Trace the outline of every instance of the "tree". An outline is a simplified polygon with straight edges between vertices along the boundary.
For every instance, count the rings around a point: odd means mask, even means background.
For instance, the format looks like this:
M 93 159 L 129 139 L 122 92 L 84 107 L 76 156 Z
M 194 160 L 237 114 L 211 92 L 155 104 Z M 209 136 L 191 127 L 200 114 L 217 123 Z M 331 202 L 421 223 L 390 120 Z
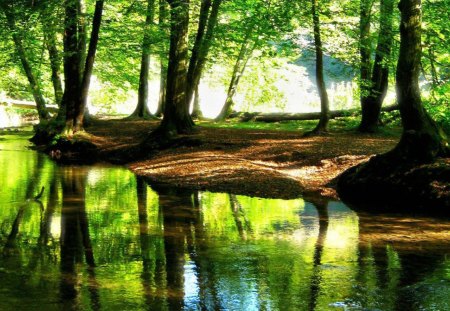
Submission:
M 170 6 L 171 23 L 170 32 L 170 41 L 169 60 L 165 100 L 164 115 L 163 119 L 159 127 L 156 131 L 157 135 L 161 134 L 171 136 L 178 134 L 191 132 L 194 126 L 194 123 L 190 115 L 186 102 L 187 76 L 188 63 L 187 59 L 188 53 L 188 46 L 187 41 L 188 35 L 189 13 L 189 0 L 167 0 Z
M 448 138 L 444 132 L 433 120 L 422 105 L 419 77 L 421 70 L 421 27 L 422 21 L 421 0 L 400 0 L 399 7 L 401 13 L 400 32 L 400 47 L 396 75 L 397 98 L 399 105 L 403 128 L 402 135 L 399 142 L 395 148 L 387 153 L 375 156 L 367 162 L 351 168 L 340 176 L 338 182 L 338 192 L 342 198 L 356 202 L 362 201 L 366 203 L 388 197 L 391 202 L 399 203 L 414 202 L 416 206 L 423 200 L 423 193 L 427 194 L 427 208 L 434 204 L 441 206 L 441 196 L 434 193 L 433 183 L 446 183 L 446 171 L 432 169 L 426 165 L 434 162 L 440 157 L 449 157 L 450 153 Z M 422 189 L 418 193 L 416 189 Z
M 135 110 L 130 117 L 134 117 L 147 119 L 152 117 L 148 107 L 148 84 L 149 72 L 150 60 L 151 38 L 151 34 L 152 26 L 154 26 L 155 0 L 148 0 L 147 3 L 146 21 L 145 22 L 144 33 L 142 45 L 142 49 L 141 64 L 139 82 L 138 98 L 138 102 Z
M 323 50 L 320 29 L 320 21 L 318 5 L 318 0 L 311 0 L 312 8 L 313 25 L 314 37 L 314 43 L 316 55 L 316 81 L 318 89 L 320 99 L 321 103 L 321 114 L 319 122 L 313 131 L 307 134 L 311 134 L 320 133 L 326 131 L 330 117 L 329 101 L 324 78 L 323 69 Z
M 421 4 L 421 0 L 401 0 L 399 4 L 401 15 L 400 31 L 401 39 L 400 49 L 396 75 L 397 87 L 397 95 L 403 126 L 403 132 L 402 137 L 396 149 L 400 154 L 413 160 L 424 161 L 431 161 L 440 156 L 449 156 L 449 150 L 448 138 L 442 130 L 432 119 L 424 108 L 422 103 L 419 82 L 419 77 L 421 69 L 421 56 L 422 52 L 421 31 L 422 17 Z
M 203 0 L 201 4 L 199 22 L 198 28 L 190 61 L 187 76 L 187 94 L 186 103 L 189 109 L 194 93 L 195 93 L 198 100 L 198 90 L 200 80 L 207 58 L 209 50 L 210 49 L 214 33 L 214 29 L 217 23 L 219 8 L 222 0 Z M 194 110 L 197 117 L 201 113 L 198 105 Z
M 83 26 L 84 21 L 79 17 L 82 4 L 81 0 L 65 0 L 65 20 L 64 43 L 64 63 L 65 89 L 59 115 L 65 115 L 65 126 L 62 132 L 70 137 L 74 132 L 83 130 L 83 123 L 88 94 L 98 41 L 104 1 L 96 1 L 95 9 L 89 46 L 83 69 L 81 67 L 84 52 L 83 44 L 79 43 L 84 41 Z
M 39 118 L 41 121 L 49 118 L 49 115 L 46 109 L 46 102 L 42 94 L 41 88 L 38 80 L 34 72 L 30 62 L 27 55 L 26 48 L 24 47 L 22 39 L 16 26 L 15 9 L 14 4 L 1 1 L 0 4 L 0 8 L 6 16 L 7 24 L 13 40 L 16 50 L 21 62 L 24 71 L 26 75 L 35 101 L 38 114 Z
M 388 87 L 389 69 L 389 61 L 393 39 L 392 26 L 392 21 L 394 4 L 394 0 L 380 0 L 380 27 L 378 37 L 378 41 L 375 53 L 375 59 L 373 67 L 371 79 L 366 88 L 366 82 L 361 82 L 364 91 L 361 97 L 362 119 L 359 128 L 360 132 L 375 132 L 378 127 L 381 107 L 387 92 Z M 367 64 L 361 63 L 361 79 L 366 78 Z

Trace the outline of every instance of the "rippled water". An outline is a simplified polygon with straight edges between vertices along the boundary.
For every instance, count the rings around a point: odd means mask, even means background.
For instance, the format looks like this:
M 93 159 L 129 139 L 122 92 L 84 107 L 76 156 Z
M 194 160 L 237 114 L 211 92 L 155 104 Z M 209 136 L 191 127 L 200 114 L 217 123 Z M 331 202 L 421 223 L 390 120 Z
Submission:
M 450 220 L 409 216 L 357 214 L 342 203 L 319 198 L 314 201 L 263 199 L 228 194 L 199 192 L 148 185 L 124 168 L 107 166 L 57 166 L 45 156 L 27 149 L 27 134 L 0 135 L 0 310 L 357 310 L 450 310 Z M 43 186 L 43 196 L 34 201 Z

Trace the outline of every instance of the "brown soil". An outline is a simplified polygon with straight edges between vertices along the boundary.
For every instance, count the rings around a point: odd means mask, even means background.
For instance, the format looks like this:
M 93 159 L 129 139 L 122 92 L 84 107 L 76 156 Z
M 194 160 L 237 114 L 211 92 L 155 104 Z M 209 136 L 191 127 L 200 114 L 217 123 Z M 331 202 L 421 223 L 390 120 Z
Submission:
M 197 146 L 181 146 L 151 153 L 151 157 L 126 164 L 132 171 L 147 178 L 150 182 L 167 184 L 196 189 L 251 195 L 265 197 L 292 198 L 307 194 L 320 194 L 329 197 L 336 197 L 334 178 L 346 169 L 369 159 L 371 155 L 388 151 L 398 142 L 398 136 L 389 137 L 378 135 L 366 135 L 349 132 L 331 133 L 325 136 L 302 138 L 302 133 L 298 132 L 208 128 L 199 126 L 197 132 L 191 136 L 202 143 Z M 138 144 L 159 123 L 154 121 L 135 121 L 109 120 L 107 121 L 96 121 L 87 131 L 89 138 L 99 149 L 101 155 L 106 158 L 113 152 L 122 151 Z

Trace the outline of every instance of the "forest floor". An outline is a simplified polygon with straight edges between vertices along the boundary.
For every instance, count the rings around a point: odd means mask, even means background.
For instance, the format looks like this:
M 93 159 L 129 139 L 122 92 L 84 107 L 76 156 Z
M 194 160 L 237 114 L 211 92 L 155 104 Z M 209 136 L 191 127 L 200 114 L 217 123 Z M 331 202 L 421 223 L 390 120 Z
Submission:
M 400 131 L 395 130 L 388 134 L 361 134 L 350 131 L 333 131 L 326 135 L 304 138 L 301 131 L 219 128 L 204 123 L 189 137 L 199 143 L 160 150 L 156 152 L 149 150 L 149 156 L 135 161 L 129 161 L 125 164 L 135 173 L 148 179 L 150 183 L 160 183 L 200 190 L 207 190 L 217 192 L 229 192 L 254 196 L 280 198 L 295 198 L 301 195 L 321 195 L 332 198 L 338 197 L 335 190 L 337 176 L 350 167 L 367 160 L 374 154 L 386 152 L 394 147 L 399 139 Z M 109 120 L 94 122 L 87 130 L 86 137 L 98 147 L 101 159 L 111 159 L 111 154 L 128 150 L 143 140 L 153 128 L 158 125 L 160 121 L 137 121 Z

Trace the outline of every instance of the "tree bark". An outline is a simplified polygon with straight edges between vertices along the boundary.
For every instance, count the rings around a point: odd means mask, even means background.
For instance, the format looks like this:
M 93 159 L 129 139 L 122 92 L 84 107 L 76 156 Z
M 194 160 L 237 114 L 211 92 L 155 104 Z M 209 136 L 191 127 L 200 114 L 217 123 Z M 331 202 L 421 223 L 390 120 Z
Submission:
M 9 5 L 5 3 L 1 2 L 0 7 L 4 12 L 6 17 L 8 27 L 11 33 L 13 41 L 15 45 L 17 53 L 19 57 L 23 68 L 27 77 L 36 106 L 39 118 L 41 121 L 49 118 L 48 112 L 46 109 L 46 102 L 42 94 L 40 86 L 38 80 L 33 72 L 31 65 L 27 57 L 25 47 L 24 49 L 23 43 L 17 31 L 16 26 L 14 13 L 10 10 L 14 9 Z
M 73 133 L 75 123 L 76 107 L 79 103 L 80 75 L 80 58 L 78 36 L 78 23 L 79 1 L 65 0 L 65 18 L 64 41 L 64 65 L 65 87 L 59 118 L 65 120 L 65 126 L 62 133 L 71 136 Z M 65 118 L 61 115 L 64 114 Z
M 449 156 L 449 150 L 448 138 L 443 131 L 432 119 L 424 108 L 422 103 L 419 84 L 419 76 L 421 68 L 421 25 L 422 19 L 421 4 L 421 0 L 401 0 L 399 4 L 401 15 L 400 31 L 401 39 L 399 57 L 396 74 L 397 88 L 397 96 L 399 104 L 403 127 L 403 133 L 400 141 L 395 150 L 411 160 L 426 161 L 431 161 L 440 156 Z
M 61 76 L 61 56 L 58 50 L 57 45 L 57 41 L 56 34 L 49 23 L 43 22 L 44 32 L 44 38 L 48 53 L 50 62 L 51 72 L 52 72 L 51 77 L 53 88 L 54 89 L 55 103 L 59 106 L 61 103 L 63 95 L 62 81 Z
M 150 61 L 151 35 L 150 31 L 154 23 L 155 4 L 155 0 L 148 0 L 146 18 L 144 30 L 144 35 L 142 45 L 142 52 L 140 74 L 138 94 L 138 102 L 134 112 L 132 113 L 130 117 L 141 118 L 147 119 L 152 117 L 148 107 L 148 100 L 149 88 L 148 84 Z
M 214 0 L 211 4 L 211 0 L 206 0 L 202 2 L 200 18 L 196 39 L 190 60 L 187 79 L 187 105 L 190 106 L 194 92 L 197 92 L 201 77 L 213 39 L 214 31 L 218 18 L 219 8 L 223 0 Z M 199 109 L 196 110 L 198 116 Z
M 166 45 L 163 40 L 163 48 L 160 54 L 160 85 L 158 105 L 157 110 L 154 115 L 157 117 L 162 117 L 165 105 L 166 86 L 167 76 L 167 61 L 166 57 L 167 57 Z M 159 0 L 159 15 L 158 19 L 160 31 L 166 34 L 164 25 L 168 19 L 167 14 L 167 10 L 166 6 L 167 4 L 166 0 Z
M 371 12 L 373 4 L 373 0 L 360 0 L 360 36 L 359 40 L 360 64 L 360 100 L 362 105 L 364 100 L 369 94 L 368 88 L 370 76 L 371 62 L 371 41 L 370 37 L 371 27 Z
M 382 104 L 387 93 L 389 73 L 389 66 L 388 61 L 390 57 L 393 38 L 392 29 L 392 20 L 394 4 L 394 0 L 380 0 L 380 27 L 373 70 L 369 88 L 369 95 L 361 98 L 362 118 L 361 123 L 359 127 L 359 131 L 364 132 L 375 132 L 378 128 L 380 115 Z
M 78 131 L 83 130 L 83 120 L 84 120 L 87 101 L 90 84 L 95 58 L 98 42 L 101 23 L 104 3 L 104 1 L 96 1 L 93 21 L 91 35 L 89 43 L 89 48 L 86 57 L 86 61 L 80 87 L 79 104 L 76 109 L 75 130 Z
M 253 51 L 256 46 L 256 42 L 251 46 L 251 32 L 252 31 L 248 30 L 245 38 L 241 46 L 239 54 L 233 69 L 233 71 L 229 87 L 227 93 L 226 101 L 220 113 L 215 119 L 217 121 L 223 121 L 231 114 L 234 103 L 233 98 L 237 90 L 238 85 L 241 78 L 252 55 Z
M 316 80 L 320 99 L 321 103 L 321 114 L 318 125 L 316 127 L 311 133 L 319 133 L 327 130 L 328 123 L 330 118 L 329 115 L 329 101 L 324 78 L 323 69 L 323 54 L 321 37 L 320 28 L 320 20 L 318 6 L 318 0 L 312 0 L 312 13 L 313 19 L 314 41 L 316 56 Z
M 189 8 L 189 0 L 167 0 L 170 5 L 171 25 L 169 59 L 164 116 L 160 126 L 156 131 L 161 134 L 171 136 L 174 134 L 188 133 L 192 131 L 194 124 L 187 108 L 186 101 L 187 70 L 188 40 Z
M 244 114 L 241 119 L 242 122 L 252 121 L 261 122 L 267 122 L 296 121 L 316 120 L 320 120 L 321 116 L 321 112 L 308 112 L 306 113 L 252 113 Z M 329 118 L 331 119 L 359 114 L 361 112 L 360 109 L 351 109 L 347 110 L 337 110 L 329 111 Z M 390 106 L 382 107 L 382 111 L 387 112 L 395 111 L 399 109 L 399 105 L 394 105 Z

